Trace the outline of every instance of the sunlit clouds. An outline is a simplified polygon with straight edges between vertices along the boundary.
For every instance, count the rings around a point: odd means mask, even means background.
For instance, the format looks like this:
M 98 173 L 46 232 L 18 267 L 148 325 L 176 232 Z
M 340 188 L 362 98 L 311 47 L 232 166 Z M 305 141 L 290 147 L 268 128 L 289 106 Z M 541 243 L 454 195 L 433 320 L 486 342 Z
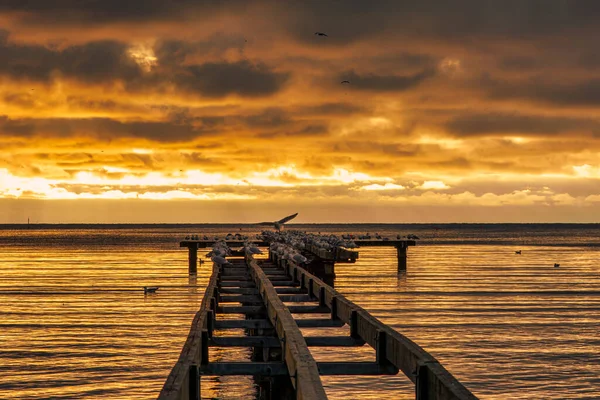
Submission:
M 538 213 L 524 211 L 523 219 L 569 221 L 569 215 L 600 206 L 600 66 L 596 41 L 600 8 L 591 2 L 546 2 L 544 8 L 532 1 L 501 4 L 464 0 L 451 6 L 441 1 L 409 2 L 345 2 L 343 8 L 326 2 L 165 2 L 61 2 L 51 7 L 41 0 L 0 6 L 0 199 L 51 200 L 157 201 L 168 214 L 169 201 L 214 203 L 216 220 L 227 213 L 226 202 L 257 206 L 280 199 L 293 208 L 313 210 L 300 215 L 313 223 L 328 215 L 311 209 L 317 201 L 342 223 L 357 217 L 353 206 L 384 210 L 397 205 L 428 208 L 418 218 L 449 221 L 448 211 L 470 206 L 478 220 L 495 219 L 511 207 L 551 210 Z M 367 214 L 383 222 L 413 221 L 396 214 L 388 221 L 384 211 Z M 151 213 L 133 218 L 153 222 Z M 588 212 L 590 222 L 598 220 L 600 213 Z M 327 32 L 327 37 L 314 36 L 315 31 Z M 519 222 L 516 212 L 506 218 Z

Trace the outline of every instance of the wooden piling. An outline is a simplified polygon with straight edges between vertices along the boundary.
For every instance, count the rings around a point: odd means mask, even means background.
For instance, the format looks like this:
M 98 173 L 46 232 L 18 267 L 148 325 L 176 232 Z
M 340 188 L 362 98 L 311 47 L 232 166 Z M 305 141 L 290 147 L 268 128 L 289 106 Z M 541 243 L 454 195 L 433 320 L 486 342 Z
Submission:
M 399 272 L 408 270 L 407 269 L 407 248 L 406 244 L 402 243 L 403 244 L 398 244 L 396 247 L 397 251 L 398 271 Z
M 197 252 L 198 248 L 196 244 L 191 243 L 188 247 L 188 252 L 189 266 L 188 270 L 189 274 L 196 274 L 197 272 L 197 265 L 198 261 L 197 256 Z

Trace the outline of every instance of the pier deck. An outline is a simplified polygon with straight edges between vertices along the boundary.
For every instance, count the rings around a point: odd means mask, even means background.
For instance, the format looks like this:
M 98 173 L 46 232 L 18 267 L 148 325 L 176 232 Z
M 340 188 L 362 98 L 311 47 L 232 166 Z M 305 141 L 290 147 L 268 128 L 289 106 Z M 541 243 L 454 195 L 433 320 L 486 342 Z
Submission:
M 220 267 L 215 264 L 199 311 L 194 319 L 190 333 L 181 353 L 159 396 L 160 400 L 200 399 L 200 375 L 252 375 L 258 379 L 262 398 L 301 399 L 327 399 L 320 377 L 326 375 L 389 375 L 402 371 L 415 385 L 416 399 L 472 399 L 476 398 L 433 357 L 412 341 L 379 321 L 359 306 L 351 302 L 317 277 L 289 260 L 280 259 L 274 254 L 267 260 L 255 260 L 249 253 L 245 258 L 231 259 L 229 263 Z M 310 347 L 323 346 L 352 347 L 366 345 L 373 347 L 374 362 L 316 362 L 310 352 Z M 233 346 L 252 347 L 252 362 L 211 362 L 210 347 L 224 347 Z M 349 326 L 349 336 L 318 335 L 304 337 L 299 328 L 305 327 L 318 328 L 342 327 Z M 246 328 L 246 336 L 219 335 L 223 330 Z M 244 318 L 236 319 L 222 318 L 229 313 L 244 314 Z M 314 318 L 298 317 L 299 314 L 315 314 Z
M 374 246 L 379 247 L 394 247 L 397 249 L 398 271 L 405 271 L 407 267 L 407 251 L 408 247 L 417 245 L 415 240 L 405 240 L 355 239 L 354 242 L 358 247 L 370 247 Z M 309 252 L 316 257 L 322 262 L 329 263 L 333 272 L 333 263 L 355 262 L 360 254 L 352 249 L 338 248 L 333 251 L 308 247 L 305 251 Z M 197 273 L 198 258 L 197 254 L 199 249 L 211 248 L 218 240 L 185 240 L 180 242 L 180 247 L 188 247 L 188 261 L 189 273 Z M 226 240 L 225 242 L 229 248 L 241 247 L 245 244 L 243 240 Z M 267 247 L 272 243 L 264 240 L 253 240 L 252 242 L 259 247 Z

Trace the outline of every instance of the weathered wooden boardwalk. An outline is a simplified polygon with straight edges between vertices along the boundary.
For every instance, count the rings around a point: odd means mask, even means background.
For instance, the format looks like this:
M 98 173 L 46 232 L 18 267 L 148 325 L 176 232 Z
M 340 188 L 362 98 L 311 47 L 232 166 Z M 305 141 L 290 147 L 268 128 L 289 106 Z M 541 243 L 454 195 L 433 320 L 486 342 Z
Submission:
M 326 375 L 383 375 L 396 374 L 401 370 L 415 385 L 416 399 L 472 399 L 476 398 L 433 357 L 412 341 L 379 321 L 359 306 L 351 302 L 317 277 L 289 260 L 279 259 L 275 253 L 270 254 L 269 260 L 255 260 L 249 252 L 242 258 L 230 259 L 229 263 L 219 266 L 215 264 L 199 311 L 193 321 L 191 329 L 179 359 L 169 375 L 159 396 L 159 400 L 200 399 L 200 375 L 252 375 L 261 379 L 261 399 L 327 399 L 320 377 Z M 375 355 L 373 362 L 315 362 L 309 347 L 322 346 L 352 347 L 366 345 L 372 347 Z M 211 362 L 209 349 L 214 346 L 223 347 L 249 347 L 253 349 L 252 360 L 245 362 Z M 299 328 L 307 327 L 316 328 L 340 327 L 349 325 L 349 336 L 331 335 L 303 336 Z M 247 331 L 245 336 L 221 335 L 225 330 L 243 328 Z M 239 319 L 223 319 L 224 314 L 238 314 L 244 317 Z M 314 314 L 314 318 L 293 318 L 299 314 Z

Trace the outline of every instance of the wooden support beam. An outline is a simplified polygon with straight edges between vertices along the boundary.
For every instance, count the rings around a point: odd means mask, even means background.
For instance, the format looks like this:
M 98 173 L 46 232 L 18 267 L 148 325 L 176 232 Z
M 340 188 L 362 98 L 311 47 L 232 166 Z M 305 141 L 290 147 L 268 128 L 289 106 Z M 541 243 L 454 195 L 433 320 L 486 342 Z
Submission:
M 204 376 L 209 375 L 225 376 L 226 375 L 257 376 L 284 376 L 288 374 L 288 370 L 283 362 L 214 362 L 201 367 L 200 373 Z
M 220 284 L 221 289 L 224 288 L 251 288 L 255 287 L 255 286 L 254 282 L 245 280 L 241 281 L 222 281 Z
M 289 295 L 285 294 L 283 294 L 279 295 L 279 297 L 282 302 L 307 302 L 311 301 L 311 297 L 306 294 Z
M 221 306 L 217 307 L 217 313 L 228 314 L 252 314 L 263 313 L 266 311 L 265 306 L 259 305 L 257 306 Z
M 292 280 L 288 280 L 286 281 L 272 281 L 272 285 L 275 287 L 280 287 L 287 286 L 294 287 L 298 286 L 297 282 L 296 282 Z
M 341 327 L 345 325 L 344 321 L 339 320 L 323 319 L 325 318 L 320 319 L 295 319 L 297 326 L 302 328 L 333 327 Z
M 222 294 L 237 294 L 254 295 L 258 295 L 258 290 L 255 288 L 237 288 L 223 287 L 218 290 Z
M 251 303 L 262 304 L 262 300 L 260 296 L 256 295 L 220 295 L 220 303 Z
M 266 276 L 254 260 L 249 260 L 248 264 L 260 293 L 262 294 L 267 309 L 268 317 L 275 327 L 278 337 L 282 342 L 282 356 L 296 392 L 296 398 L 309 400 L 326 399 L 327 397 L 321 381 L 316 363 L 306 344 L 297 324 L 277 294 L 272 282 L 268 280 Z
M 305 336 L 305 339 L 307 346 L 312 347 L 362 347 L 366 342 L 360 339 L 356 339 L 346 336 Z
M 278 294 L 306 294 L 306 289 L 298 287 L 276 287 L 275 289 Z
M 295 313 L 330 313 L 330 309 L 328 307 L 324 307 L 316 305 L 288 305 L 287 307 L 290 313 L 294 314 Z
M 214 337 L 210 339 L 209 344 L 216 347 L 277 347 L 281 345 L 280 341 L 277 337 L 267 336 L 247 336 L 235 337 L 228 336 L 224 337 Z
M 375 362 L 317 362 L 320 375 L 395 375 L 400 371 L 392 365 L 383 366 Z
M 263 319 L 249 319 L 247 320 L 219 320 L 215 321 L 215 329 L 226 329 L 245 328 L 250 329 L 273 328 L 273 326 L 269 320 Z

